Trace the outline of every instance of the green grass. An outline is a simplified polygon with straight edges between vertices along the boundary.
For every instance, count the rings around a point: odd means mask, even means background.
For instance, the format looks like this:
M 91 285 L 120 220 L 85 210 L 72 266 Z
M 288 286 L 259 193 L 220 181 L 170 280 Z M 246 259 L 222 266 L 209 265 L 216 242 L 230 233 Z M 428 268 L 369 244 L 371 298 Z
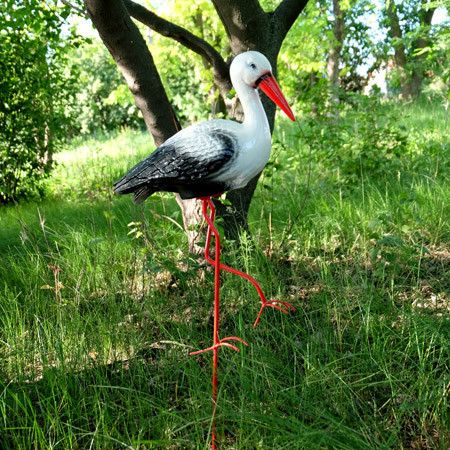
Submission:
M 373 448 L 449 448 L 450 442 L 449 392 L 450 388 L 450 308 L 448 294 L 450 285 L 449 214 L 450 183 L 444 169 L 449 166 L 448 130 L 443 129 L 442 116 L 424 106 L 409 111 L 398 125 L 411 124 L 411 146 L 401 163 L 382 175 L 363 171 L 352 183 L 340 182 L 333 167 L 327 165 L 319 146 L 314 146 L 310 190 L 306 204 L 295 222 L 305 194 L 309 148 L 293 124 L 280 123 L 276 134 L 279 144 L 254 196 L 249 218 L 252 235 L 244 235 L 238 247 L 226 242 L 226 262 L 249 272 L 259 280 L 268 298 L 284 299 L 293 303 L 297 311 L 288 317 L 276 310 L 265 311 L 256 330 L 252 325 L 259 309 L 256 291 L 246 281 L 227 273 L 222 277 L 221 336 L 238 336 L 250 343 L 239 353 L 223 350 L 220 354 L 220 396 L 217 423 L 221 448 L 313 448 L 366 449 Z M 157 194 L 136 209 L 129 198 L 112 196 L 111 182 L 153 149 L 145 134 L 125 131 L 110 139 L 84 141 L 57 156 L 60 163 L 47 185 L 48 197 L 44 201 L 0 209 L 0 290 L 0 447 L 5 449 L 30 448 L 205 448 L 211 437 L 211 354 L 189 357 L 187 352 L 211 346 L 212 331 L 213 273 L 199 269 L 197 260 L 189 255 L 185 237 L 177 225 L 183 219 L 171 194 Z

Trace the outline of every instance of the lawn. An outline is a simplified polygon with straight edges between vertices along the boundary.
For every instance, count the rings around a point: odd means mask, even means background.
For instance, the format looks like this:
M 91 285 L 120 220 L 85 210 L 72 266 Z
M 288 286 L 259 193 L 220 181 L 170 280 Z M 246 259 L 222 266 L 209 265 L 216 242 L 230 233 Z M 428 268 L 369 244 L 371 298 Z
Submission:
M 252 325 L 259 310 L 257 293 L 249 283 L 228 273 L 223 276 L 221 315 L 222 334 L 242 337 L 250 344 L 238 353 L 221 349 L 219 407 L 217 415 L 218 439 L 221 448 L 305 449 L 450 448 L 450 247 L 449 207 L 450 131 L 438 106 L 426 104 L 407 109 L 381 103 L 376 111 L 344 110 L 339 125 L 303 118 L 299 127 L 279 120 L 274 136 L 272 159 L 261 178 L 249 214 L 250 233 L 242 234 L 240 242 L 225 242 L 225 262 L 246 271 L 259 280 L 268 298 L 290 301 L 297 310 L 288 316 L 276 310 L 265 311 L 256 330 Z M 58 166 L 47 183 L 45 200 L 0 208 L 0 290 L 0 448 L 70 448 L 204 448 L 211 439 L 211 353 L 189 357 L 188 352 L 212 345 L 213 273 L 189 253 L 180 212 L 172 194 L 157 194 L 137 208 L 129 196 L 117 197 L 112 194 L 112 182 L 154 148 L 146 133 L 124 130 L 116 135 L 72 143 L 58 155 Z

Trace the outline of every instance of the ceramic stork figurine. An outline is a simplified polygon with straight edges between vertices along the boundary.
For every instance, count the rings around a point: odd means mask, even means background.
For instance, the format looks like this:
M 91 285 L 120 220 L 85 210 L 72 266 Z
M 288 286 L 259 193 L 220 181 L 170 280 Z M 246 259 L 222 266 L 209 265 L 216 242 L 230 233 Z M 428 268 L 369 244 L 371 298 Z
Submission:
M 252 178 L 262 171 L 269 159 L 271 148 L 271 134 L 269 124 L 257 90 L 258 87 L 277 104 L 291 120 L 295 121 L 294 115 L 272 74 L 271 65 L 265 56 L 255 51 L 248 51 L 235 57 L 230 67 L 231 81 L 243 108 L 245 118 L 243 123 L 220 119 L 212 120 L 190 126 L 180 131 L 166 141 L 149 156 L 134 167 L 113 186 L 117 194 L 134 194 L 133 202 L 139 204 L 156 191 L 166 191 L 179 193 L 182 199 L 199 198 L 203 203 L 203 213 L 208 225 L 205 255 L 207 261 L 215 266 L 214 342 L 212 347 L 191 353 L 195 354 L 213 350 L 213 418 L 212 445 L 215 449 L 214 419 L 217 400 L 217 390 L 218 348 L 224 346 L 240 351 L 229 340 L 239 341 L 247 345 L 245 341 L 237 337 L 219 338 L 219 303 L 220 269 L 226 270 L 246 278 L 255 286 L 262 301 L 262 305 L 254 325 L 256 326 L 264 308 L 269 306 L 287 313 L 289 309 L 295 310 L 289 303 L 279 300 L 267 301 L 256 280 L 244 273 L 220 263 L 220 245 L 219 234 L 214 224 L 215 209 L 211 197 L 219 195 L 227 191 L 245 187 Z M 215 237 L 215 259 L 210 258 L 209 253 L 212 232 Z

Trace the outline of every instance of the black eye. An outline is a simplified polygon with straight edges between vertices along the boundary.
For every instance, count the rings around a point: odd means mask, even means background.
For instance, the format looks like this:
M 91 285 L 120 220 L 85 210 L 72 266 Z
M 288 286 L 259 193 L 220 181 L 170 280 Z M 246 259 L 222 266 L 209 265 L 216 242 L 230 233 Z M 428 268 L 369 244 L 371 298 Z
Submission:
M 249 65 L 252 69 L 256 69 L 256 64 L 252 62 L 252 63 L 249 64 Z

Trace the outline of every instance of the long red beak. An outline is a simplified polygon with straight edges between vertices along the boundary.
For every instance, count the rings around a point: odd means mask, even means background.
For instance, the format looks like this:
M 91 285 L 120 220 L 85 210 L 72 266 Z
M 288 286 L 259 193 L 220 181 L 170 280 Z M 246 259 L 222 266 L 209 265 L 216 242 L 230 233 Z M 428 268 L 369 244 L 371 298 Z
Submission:
M 271 74 L 268 74 L 263 77 L 258 86 L 271 100 L 279 106 L 292 121 L 295 121 L 295 117 L 282 92 L 276 80 Z

